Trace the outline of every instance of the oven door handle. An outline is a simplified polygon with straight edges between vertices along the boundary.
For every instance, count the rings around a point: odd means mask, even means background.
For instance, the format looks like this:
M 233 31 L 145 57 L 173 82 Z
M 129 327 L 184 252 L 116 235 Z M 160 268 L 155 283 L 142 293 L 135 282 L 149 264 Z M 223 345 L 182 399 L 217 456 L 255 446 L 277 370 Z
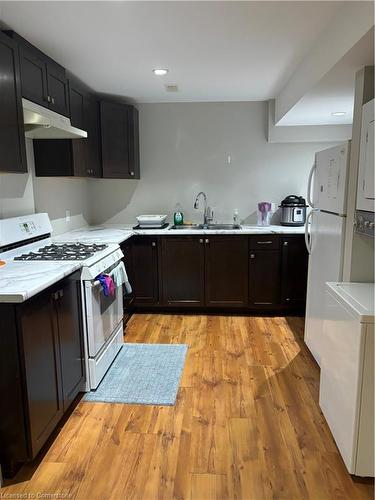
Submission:
M 121 265 L 121 263 L 116 266 L 116 267 L 112 269 L 108 275 L 111 277 L 112 277 L 117 268 Z M 99 280 L 95 280 L 92 284 L 92 287 L 95 287 L 99 285 L 100 283 L 100 281 Z

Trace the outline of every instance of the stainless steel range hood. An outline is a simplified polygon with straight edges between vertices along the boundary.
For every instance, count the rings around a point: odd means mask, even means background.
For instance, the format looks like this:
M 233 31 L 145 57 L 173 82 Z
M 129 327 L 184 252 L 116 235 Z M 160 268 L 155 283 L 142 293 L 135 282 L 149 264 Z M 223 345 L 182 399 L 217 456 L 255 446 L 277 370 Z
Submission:
M 79 139 L 87 137 L 87 132 L 72 126 L 69 118 L 68 118 L 32 102 L 23 98 L 22 101 L 24 121 L 25 136 L 34 139 Z

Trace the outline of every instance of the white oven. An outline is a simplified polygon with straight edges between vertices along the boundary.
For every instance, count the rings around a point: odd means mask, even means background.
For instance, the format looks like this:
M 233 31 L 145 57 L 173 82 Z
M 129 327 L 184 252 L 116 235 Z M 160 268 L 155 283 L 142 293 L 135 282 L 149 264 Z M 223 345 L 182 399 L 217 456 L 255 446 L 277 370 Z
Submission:
M 105 296 L 100 280 L 93 280 L 83 280 L 83 287 L 85 307 L 86 339 L 86 345 L 88 361 L 89 383 L 91 389 L 95 389 L 99 384 L 120 348 L 123 343 L 123 285 L 116 287 L 114 296 Z M 117 262 L 109 268 L 102 272 L 105 274 L 113 275 L 119 263 Z

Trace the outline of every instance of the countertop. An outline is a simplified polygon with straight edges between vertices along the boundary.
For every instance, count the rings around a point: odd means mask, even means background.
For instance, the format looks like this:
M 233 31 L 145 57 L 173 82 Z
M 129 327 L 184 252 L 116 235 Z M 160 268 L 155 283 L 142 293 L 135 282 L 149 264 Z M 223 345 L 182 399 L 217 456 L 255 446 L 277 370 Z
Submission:
M 6 265 L 0 268 L 0 303 L 21 303 L 75 271 L 81 268 L 82 264 L 78 262 L 51 262 L 31 261 L 27 262 L 13 261 L 7 261 Z M 172 230 L 168 228 L 161 230 L 156 229 L 148 230 L 133 230 L 132 225 L 108 224 L 99 226 L 88 226 L 59 235 L 53 238 L 54 242 L 78 241 L 84 243 L 115 243 L 120 244 L 134 235 L 164 236 L 187 235 L 202 235 L 235 234 L 239 235 L 262 234 L 303 234 L 305 227 L 267 226 L 269 227 L 243 226 L 238 230 Z
M 20 261 L 7 261 L 5 266 L 0 267 L 0 303 L 19 303 L 26 300 L 47 288 L 82 267 L 80 262 L 50 262 L 30 261 L 26 262 Z
M 85 243 L 99 242 L 104 243 L 116 243 L 120 244 L 134 235 L 165 236 L 188 235 L 207 235 L 230 234 L 244 235 L 257 234 L 304 234 L 304 226 L 300 227 L 289 227 L 278 225 L 273 225 L 266 227 L 251 226 L 245 225 L 240 229 L 226 230 L 215 230 L 193 229 L 173 230 L 168 227 L 164 229 L 154 229 L 134 230 L 132 225 L 110 224 L 104 225 L 83 227 L 54 237 L 53 240 L 57 242 L 78 241 Z
M 359 321 L 365 323 L 374 323 L 375 317 L 374 297 L 375 293 L 375 287 L 374 283 L 341 282 L 327 282 L 327 288 L 345 308 L 350 307 L 353 314 L 357 315 Z

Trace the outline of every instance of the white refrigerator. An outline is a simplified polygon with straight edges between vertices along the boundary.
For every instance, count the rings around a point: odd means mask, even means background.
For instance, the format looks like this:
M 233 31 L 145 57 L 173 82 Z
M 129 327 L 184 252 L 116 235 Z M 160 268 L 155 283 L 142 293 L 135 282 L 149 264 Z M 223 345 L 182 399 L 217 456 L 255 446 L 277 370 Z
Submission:
M 323 327 L 325 294 L 325 282 L 338 282 L 342 280 L 343 260 L 346 217 L 346 207 L 348 176 L 348 170 L 350 151 L 350 141 L 331 148 L 317 153 L 316 152 L 314 164 L 309 175 L 307 199 L 312 208 L 307 218 L 305 229 L 306 243 L 309 254 L 308 280 L 304 340 L 319 365 L 321 361 L 322 346 L 324 345 Z

